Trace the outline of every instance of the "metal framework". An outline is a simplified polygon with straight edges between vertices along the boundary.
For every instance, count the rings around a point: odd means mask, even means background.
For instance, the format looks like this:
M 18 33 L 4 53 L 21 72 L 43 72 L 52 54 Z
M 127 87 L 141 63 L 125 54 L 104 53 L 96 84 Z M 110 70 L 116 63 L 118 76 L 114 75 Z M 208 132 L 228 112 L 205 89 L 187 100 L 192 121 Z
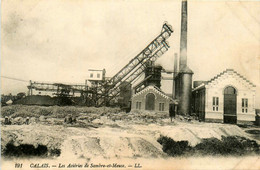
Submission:
M 27 86 L 31 94 L 29 95 L 32 95 L 32 89 L 34 89 L 40 91 L 49 91 L 56 92 L 55 95 L 60 96 L 73 96 L 75 92 L 76 93 L 80 93 L 87 92 L 89 91 L 87 86 L 85 85 L 71 85 L 59 83 L 52 83 L 34 82 L 30 82 L 30 84 L 31 85 Z
M 98 105 L 100 106 L 114 98 L 120 93 L 120 86 L 123 81 L 126 81 L 130 83 L 134 81 L 136 78 L 142 74 L 146 67 L 146 64 L 152 61 L 154 61 L 161 56 L 168 50 L 169 46 L 166 40 L 170 37 L 172 32 L 171 26 L 166 23 L 162 26 L 162 30 L 160 34 L 145 48 L 115 75 L 105 83 L 107 88 L 104 88 L 104 84 L 101 88 L 101 94 L 99 99 L 97 100 L 101 99 L 101 100 Z
M 117 73 L 111 78 L 107 80 L 99 81 L 91 81 L 92 85 L 89 87 L 86 85 L 72 85 L 57 83 L 52 83 L 30 82 L 28 88 L 32 96 L 32 89 L 43 91 L 51 91 L 56 92 L 55 94 L 59 96 L 73 96 L 77 92 L 81 93 L 90 94 L 92 99 L 96 105 L 96 106 L 100 106 L 105 104 L 114 98 L 118 96 L 120 92 L 120 88 L 125 81 L 131 83 L 137 79 L 144 71 L 148 63 L 153 62 L 162 55 L 168 50 L 169 46 L 166 40 L 170 37 L 173 32 L 170 25 L 164 23 L 160 34 L 150 43 L 145 48 Z

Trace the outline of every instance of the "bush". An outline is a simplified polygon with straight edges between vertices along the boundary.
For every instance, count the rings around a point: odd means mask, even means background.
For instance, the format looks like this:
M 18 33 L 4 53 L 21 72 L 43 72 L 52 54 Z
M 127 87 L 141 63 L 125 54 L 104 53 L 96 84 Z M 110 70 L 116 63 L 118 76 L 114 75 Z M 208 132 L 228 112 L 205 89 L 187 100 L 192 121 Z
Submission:
M 170 156 L 179 156 L 185 154 L 186 152 L 191 150 L 191 146 L 188 143 L 188 141 L 180 141 L 176 142 L 172 139 L 168 137 L 164 136 L 160 136 L 160 137 L 157 141 L 163 146 L 162 150 Z
M 222 151 L 224 151 L 224 147 L 223 146 L 222 141 L 216 138 L 206 138 L 208 139 L 203 139 L 201 143 L 197 144 L 194 148 L 195 149 L 197 153 L 199 153 L 203 155 L 214 155 L 221 154 Z
M 196 151 L 201 151 L 199 152 L 203 154 L 218 155 L 243 155 L 253 153 L 259 153 L 259 146 L 256 142 L 256 141 L 248 139 L 244 137 L 234 136 L 227 136 L 229 137 L 222 136 L 222 138 L 221 140 L 215 139 L 217 138 L 203 139 L 203 141 L 201 143 L 196 145 L 195 148 Z
M 226 137 L 222 136 L 223 146 L 225 146 L 225 149 L 226 153 L 224 154 L 229 154 L 242 155 L 252 153 L 258 153 L 259 155 L 259 146 L 256 141 L 248 139 L 244 137 L 236 136 L 230 136 Z
M 248 139 L 244 137 L 234 136 L 227 136 L 229 137 L 222 136 L 222 139 L 220 140 L 216 138 L 209 138 L 203 139 L 201 143 L 198 144 L 194 147 L 189 146 L 188 142 L 186 141 L 175 142 L 174 140 L 168 137 L 163 136 L 159 136 L 161 137 L 157 140 L 163 147 L 162 150 L 170 156 L 190 155 L 194 154 L 207 155 L 233 155 L 240 156 L 238 155 L 256 154 L 260 154 L 259 147 L 260 147 L 257 143 L 256 141 Z

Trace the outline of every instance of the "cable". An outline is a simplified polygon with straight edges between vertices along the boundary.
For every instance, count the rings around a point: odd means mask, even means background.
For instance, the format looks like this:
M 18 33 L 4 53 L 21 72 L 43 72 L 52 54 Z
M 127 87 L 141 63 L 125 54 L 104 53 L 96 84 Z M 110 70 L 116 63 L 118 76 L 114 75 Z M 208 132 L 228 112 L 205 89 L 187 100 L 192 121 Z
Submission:
M 3 78 L 14 80 L 28 83 L 29 81 L 16 78 L 5 76 L 0 76 Z
M 44 83 L 54 84 L 58 84 L 73 85 L 85 85 L 85 83 L 72 83 L 74 84 L 67 82 L 56 82 L 42 81 L 41 82 L 37 81 L 32 81 L 34 82 L 41 83 L 46 84 Z M 11 77 L 7 76 L 0 76 L 3 78 L 14 80 L 24 82 L 29 83 L 29 80 L 25 80 Z

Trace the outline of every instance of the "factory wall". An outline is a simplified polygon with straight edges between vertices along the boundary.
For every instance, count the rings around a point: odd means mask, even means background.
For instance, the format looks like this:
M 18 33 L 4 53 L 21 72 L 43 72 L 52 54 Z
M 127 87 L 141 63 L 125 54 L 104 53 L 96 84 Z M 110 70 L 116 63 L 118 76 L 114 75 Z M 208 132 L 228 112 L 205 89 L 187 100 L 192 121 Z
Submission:
M 199 119 L 203 121 L 205 120 L 205 88 L 198 90 L 192 93 L 192 112 L 196 114 Z

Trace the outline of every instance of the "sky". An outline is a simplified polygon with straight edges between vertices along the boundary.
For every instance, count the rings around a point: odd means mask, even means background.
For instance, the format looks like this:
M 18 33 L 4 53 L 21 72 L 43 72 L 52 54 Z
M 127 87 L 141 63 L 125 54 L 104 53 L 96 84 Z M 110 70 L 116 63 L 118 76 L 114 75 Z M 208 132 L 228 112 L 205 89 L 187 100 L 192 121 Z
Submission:
M 167 21 L 172 27 L 174 32 L 168 40 L 170 47 L 169 51 L 156 61 L 167 70 L 173 70 L 173 63 L 174 53 L 179 53 L 181 1 L 165 0 L 153 0 L 149 1 L 139 0 L 126 1 L 122 0 L 115 1 L 109 0 L 22 0 L 2 0 L 1 9 L 1 75 L 24 80 L 25 82 L 12 80 L 1 77 L 1 94 L 15 94 L 22 91 L 26 92 L 29 80 L 44 82 L 60 82 L 74 84 L 84 84 L 88 69 L 106 69 L 107 76 L 110 77 L 114 75 L 142 50 L 160 33 L 163 23 Z M 193 80 L 208 80 L 228 68 L 234 69 L 257 86 L 257 105 L 260 109 L 260 2 L 256 1 L 194 1 L 188 1 L 188 42 L 187 47 L 188 57 L 188 66 L 194 71 Z M 171 93 L 172 81 L 162 81 L 164 91 Z

